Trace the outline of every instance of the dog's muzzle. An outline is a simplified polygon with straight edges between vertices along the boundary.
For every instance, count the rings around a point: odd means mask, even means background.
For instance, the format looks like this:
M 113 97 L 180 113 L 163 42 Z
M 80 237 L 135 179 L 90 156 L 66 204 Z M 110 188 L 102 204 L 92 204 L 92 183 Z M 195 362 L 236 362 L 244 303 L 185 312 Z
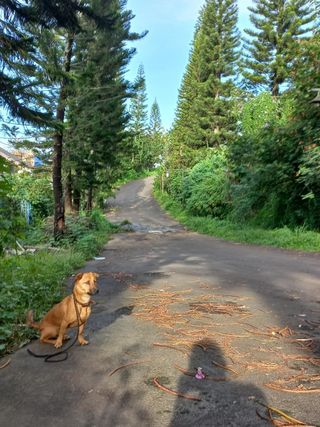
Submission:
M 90 295 L 94 295 L 98 293 L 99 293 L 99 289 L 94 289 L 96 290 L 91 290 L 87 293 Z

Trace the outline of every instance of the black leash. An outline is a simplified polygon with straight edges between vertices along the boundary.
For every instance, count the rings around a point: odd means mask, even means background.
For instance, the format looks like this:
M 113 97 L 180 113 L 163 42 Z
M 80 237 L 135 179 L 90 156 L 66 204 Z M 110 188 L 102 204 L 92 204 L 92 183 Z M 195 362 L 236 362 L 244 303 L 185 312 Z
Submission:
M 31 355 L 36 358 L 44 358 L 44 362 L 51 363 L 57 363 L 62 362 L 68 359 L 68 350 L 70 350 L 70 348 L 74 346 L 79 336 L 79 330 L 81 325 L 81 321 L 76 299 L 74 294 L 73 293 L 73 298 L 74 302 L 78 325 L 77 326 L 77 333 L 74 339 L 71 344 L 62 350 L 59 351 L 54 353 L 41 355 L 33 352 L 29 349 L 27 349 L 27 352 Z M 55 358 L 60 355 L 65 355 L 61 358 L 57 360 L 50 360 Z

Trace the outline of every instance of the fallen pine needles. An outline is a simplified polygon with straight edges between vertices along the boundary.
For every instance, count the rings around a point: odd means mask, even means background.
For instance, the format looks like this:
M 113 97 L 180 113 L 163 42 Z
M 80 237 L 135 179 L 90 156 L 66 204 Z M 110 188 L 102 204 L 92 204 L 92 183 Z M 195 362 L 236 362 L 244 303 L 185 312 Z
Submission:
M 222 369 L 232 372 L 234 375 L 239 376 L 239 373 L 237 372 L 231 368 L 221 364 L 215 361 L 212 361 L 212 364 Z
M 265 404 L 257 400 L 257 403 L 266 408 L 268 412 L 270 422 L 271 421 L 276 426 L 291 427 L 300 426 L 311 427 L 313 426 L 308 426 L 303 422 L 296 419 L 290 416 L 284 412 L 274 407 Z M 279 415 L 286 420 L 285 422 L 281 420 L 277 419 L 275 419 L 272 415 L 272 413 Z M 266 419 L 264 418 L 259 415 L 261 418 Z M 290 424 L 286 423 L 289 422 Z
M 245 306 L 241 306 L 235 303 L 231 302 L 220 303 L 216 302 L 202 302 L 198 303 L 189 303 L 192 310 L 213 314 L 225 314 L 231 316 L 236 314 L 241 315 L 246 315 L 250 314 L 245 308 Z
M 265 386 L 274 390 L 292 393 L 320 393 L 320 387 L 307 388 L 303 383 L 310 383 L 315 381 L 320 383 L 320 375 L 314 375 L 300 374 L 289 378 L 283 379 L 279 379 L 265 385 Z M 294 382 L 300 383 L 296 386 L 288 387 L 287 385 Z
M 280 364 L 271 362 L 266 362 L 258 361 L 256 362 L 251 362 L 246 364 L 246 368 L 249 370 L 252 370 L 259 369 L 268 371 L 279 370 L 283 368 Z
M 175 391 L 160 384 L 157 378 L 154 378 L 153 381 L 154 384 L 161 390 L 173 395 L 190 400 L 197 401 L 201 401 L 201 398 L 199 398 L 195 396 L 190 395 Z
M 315 366 L 320 366 L 320 358 L 315 358 L 310 356 L 294 355 L 282 355 L 282 358 L 287 362 L 290 360 L 299 361 L 308 362 Z
M 138 361 L 127 363 L 129 364 L 122 365 L 115 369 L 111 372 L 110 372 L 108 376 L 112 376 L 114 374 L 118 371 L 122 369 L 124 369 L 128 367 L 136 365 L 146 363 L 151 361 L 149 360 L 140 360 L 142 361 Z

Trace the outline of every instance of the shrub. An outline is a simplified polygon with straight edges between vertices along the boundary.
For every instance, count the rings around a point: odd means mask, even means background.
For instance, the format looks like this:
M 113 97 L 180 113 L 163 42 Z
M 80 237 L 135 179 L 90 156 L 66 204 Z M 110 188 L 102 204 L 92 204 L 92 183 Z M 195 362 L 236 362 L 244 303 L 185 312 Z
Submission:
M 226 214 L 228 207 L 229 181 L 228 176 L 226 152 L 224 148 L 216 149 L 209 158 L 200 162 L 193 167 L 189 175 L 185 178 L 181 198 L 183 203 L 190 212 L 200 216 L 212 216 L 221 217 Z
M 53 192 L 51 179 L 48 174 L 28 173 L 17 174 L 12 177 L 12 197 L 19 202 L 29 202 L 32 207 L 32 215 L 33 219 L 44 218 L 52 215 L 53 209 Z
M 183 201 L 183 195 L 185 187 L 186 182 L 186 178 L 188 175 L 188 171 L 186 170 L 175 170 L 166 182 L 165 189 L 168 193 L 169 194 L 179 201 Z

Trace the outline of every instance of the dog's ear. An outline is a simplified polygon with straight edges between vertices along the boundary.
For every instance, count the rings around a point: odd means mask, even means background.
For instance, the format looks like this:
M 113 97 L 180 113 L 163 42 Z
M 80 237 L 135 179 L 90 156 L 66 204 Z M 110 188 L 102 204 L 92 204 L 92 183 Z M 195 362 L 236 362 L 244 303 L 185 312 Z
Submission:
M 75 277 L 74 281 L 75 283 L 81 279 L 83 277 L 84 273 L 82 272 L 83 273 L 78 273 Z
M 94 273 L 96 279 L 97 278 L 100 276 L 98 273 Z

